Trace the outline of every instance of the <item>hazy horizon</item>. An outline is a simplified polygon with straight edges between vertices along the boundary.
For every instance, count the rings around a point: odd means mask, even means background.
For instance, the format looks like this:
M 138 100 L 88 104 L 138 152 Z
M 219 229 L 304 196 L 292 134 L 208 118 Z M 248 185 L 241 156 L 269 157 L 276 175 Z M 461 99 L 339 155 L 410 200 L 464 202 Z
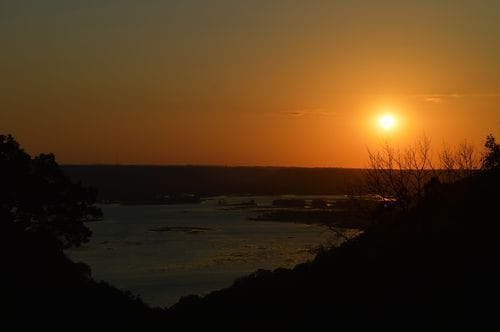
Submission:
M 370 168 L 369 164 L 365 167 L 347 167 L 325 166 L 306 166 L 284 165 L 234 165 L 212 164 L 124 164 L 102 163 L 61 163 L 61 166 L 65 167 L 78 166 L 99 166 L 122 167 L 203 167 L 226 168 L 293 168 L 316 169 L 341 169 L 364 170 Z

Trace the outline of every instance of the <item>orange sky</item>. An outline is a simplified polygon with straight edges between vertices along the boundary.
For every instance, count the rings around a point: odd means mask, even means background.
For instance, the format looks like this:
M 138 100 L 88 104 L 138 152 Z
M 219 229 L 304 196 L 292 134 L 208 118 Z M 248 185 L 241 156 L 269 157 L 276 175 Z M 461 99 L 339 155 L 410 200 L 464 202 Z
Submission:
M 54 152 L 61 163 L 270 165 L 364 167 L 367 159 L 366 150 L 388 137 L 377 125 L 377 117 L 389 107 L 398 118 L 398 126 L 388 135 L 395 144 L 404 145 L 423 132 L 430 136 L 438 149 L 444 141 L 453 144 L 465 139 L 480 145 L 488 133 L 500 134 L 500 3 L 496 1 L 422 1 L 418 2 L 384 1 L 155 1 L 108 0 L 104 1 L 12 1 L 0 3 L 0 42 L 0 132 L 13 134 L 31 153 Z

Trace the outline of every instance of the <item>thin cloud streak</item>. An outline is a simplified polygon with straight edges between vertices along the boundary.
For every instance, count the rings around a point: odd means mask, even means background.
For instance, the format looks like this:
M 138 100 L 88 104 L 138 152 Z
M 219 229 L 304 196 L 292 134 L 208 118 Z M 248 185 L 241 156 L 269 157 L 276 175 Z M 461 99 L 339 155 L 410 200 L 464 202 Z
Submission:
M 460 94 L 455 93 L 451 94 L 420 94 L 410 95 L 413 97 L 418 98 L 430 103 L 442 103 L 446 101 L 451 99 L 468 98 L 500 98 L 500 94 L 481 94 L 477 93 L 467 94 Z
M 302 109 L 292 110 L 280 111 L 279 114 L 295 117 L 310 116 L 327 116 L 335 114 L 334 112 L 330 112 L 324 109 L 320 108 L 313 108 L 311 109 Z

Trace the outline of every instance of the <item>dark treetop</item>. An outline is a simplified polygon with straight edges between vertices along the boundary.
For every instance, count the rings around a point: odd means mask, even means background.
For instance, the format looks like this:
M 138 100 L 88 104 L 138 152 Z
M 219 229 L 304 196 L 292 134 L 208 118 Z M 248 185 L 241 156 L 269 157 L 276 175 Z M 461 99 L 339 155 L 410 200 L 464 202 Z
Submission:
M 73 183 L 63 173 L 52 154 L 42 154 L 33 158 L 22 149 L 12 136 L 0 135 L 0 219 L 2 228 L 15 228 L 40 235 L 54 237 L 62 247 L 78 246 L 89 239 L 91 232 L 83 223 L 101 218 L 101 211 L 95 206 L 96 194 L 95 190 L 83 187 L 80 183 Z

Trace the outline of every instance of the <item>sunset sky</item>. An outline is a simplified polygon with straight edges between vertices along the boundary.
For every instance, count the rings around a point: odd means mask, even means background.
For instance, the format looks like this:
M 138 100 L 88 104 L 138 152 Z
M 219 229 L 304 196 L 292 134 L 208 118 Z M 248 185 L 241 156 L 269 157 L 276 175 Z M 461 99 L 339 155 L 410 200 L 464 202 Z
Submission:
M 425 131 L 438 149 L 445 141 L 451 145 L 466 139 L 479 145 L 490 132 L 500 137 L 500 0 L 373 1 L 257 0 L 242 1 L 194 0 L 164 1 L 156 0 L 0 0 L 0 132 L 13 134 L 30 153 L 54 152 L 60 163 L 254 165 L 364 167 L 367 163 L 367 149 L 386 139 L 402 146 Z M 378 118 L 389 113 L 395 117 L 395 126 L 385 131 Z

